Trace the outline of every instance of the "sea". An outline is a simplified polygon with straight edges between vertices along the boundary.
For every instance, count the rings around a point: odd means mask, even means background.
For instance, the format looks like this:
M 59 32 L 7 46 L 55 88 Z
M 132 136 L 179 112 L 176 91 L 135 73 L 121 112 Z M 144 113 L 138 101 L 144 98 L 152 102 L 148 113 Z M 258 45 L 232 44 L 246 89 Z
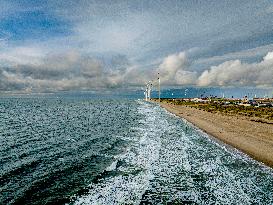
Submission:
M 157 104 L 142 100 L 144 94 L 141 90 L 118 94 L 114 92 L 97 93 L 83 92 L 48 94 L 22 95 L 1 95 L 0 100 L 0 204 L 66 204 L 70 205 L 91 204 L 99 205 L 124 204 L 267 204 L 273 204 L 273 170 L 239 151 L 219 141 L 183 119 L 168 112 Z M 200 90 L 193 88 L 164 90 L 162 95 L 176 97 L 186 96 L 197 97 L 201 94 L 222 95 L 223 89 Z M 226 89 L 224 95 L 244 95 L 252 92 L 259 96 L 270 95 L 272 90 L 250 90 L 241 91 L 237 89 L 233 91 Z

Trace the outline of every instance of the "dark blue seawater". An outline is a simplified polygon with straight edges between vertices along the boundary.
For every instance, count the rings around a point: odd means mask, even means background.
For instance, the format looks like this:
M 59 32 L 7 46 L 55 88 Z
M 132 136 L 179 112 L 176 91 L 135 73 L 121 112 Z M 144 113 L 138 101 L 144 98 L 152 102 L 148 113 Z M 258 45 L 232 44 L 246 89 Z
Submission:
M 128 99 L 116 99 L 80 96 L 69 97 L 65 96 L 54 96 L 26 97 L 22 98 L 14 97 L 0 98 L 0 204 L 273 204 L 273 170 L 249 158 L 245 155 L 218 142 L 189 123 L 169 113 L 157 105 L 132 98 Z

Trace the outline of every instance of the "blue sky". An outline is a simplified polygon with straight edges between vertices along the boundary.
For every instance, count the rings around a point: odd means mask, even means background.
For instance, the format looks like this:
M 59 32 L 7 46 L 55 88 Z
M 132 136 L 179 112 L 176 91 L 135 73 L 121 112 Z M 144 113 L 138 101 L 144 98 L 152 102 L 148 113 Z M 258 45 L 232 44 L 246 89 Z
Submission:
M 103 88 L 127 87 L 142 86 L 148 79 L 153 79 L 159 70 L 162 74 L 162 83 L 168 85 L 215 86 L 273 86 L 272 78 L 273 74 L 271 56 L 273 49 L 273 1 L 229 0 L 144 0 L 140 1 L 128 0 L 105 0 L 59 1 L 49 0 L 45 1 L 15 0 L 10 1 L 0 0 L 0 91 L 9 91 L 36 92 L 66 90 L 89 90 Z

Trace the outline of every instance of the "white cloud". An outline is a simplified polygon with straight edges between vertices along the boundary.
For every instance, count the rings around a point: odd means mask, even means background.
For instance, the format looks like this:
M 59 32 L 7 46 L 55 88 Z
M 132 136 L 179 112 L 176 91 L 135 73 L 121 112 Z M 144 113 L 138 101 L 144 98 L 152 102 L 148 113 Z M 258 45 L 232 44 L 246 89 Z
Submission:
M 161 80 L 163 84 L 174 85 L 182 85 L 193 84 L 196 80 L 197 75 L 196 73 L 191 71 L 187 71 L 187 59 L 186 54 L 185 52 L 181 52 L 179 53 L 173 54 L 166 57 L 160 65 L 158 70 L 160 74 Z
M 215 56 L 208 58 L 200 58 L 193 62 L 195 64 L 213 64 L 221 62 L 230 60 L 234 60 L 244 58 L 251 58 L 264 55 L 273 50 L 273 44 L 268 44 L 270 45 L 267 45 L 250 49 L 245 50 L 236 52 L 228 53 L 224 55 L 219 56 Z
M 17 58 L 22 59 L 26 58 L 25 61 L 15 59 L 15 63 L 11 63 L 6 66 L 0 66 L 0 91 L 41 92 L 50 92 L 66 90 L 86 90 L 104 88 L 139 86 L 144 86 L 148 81 L 157 79 L 157 74 L 159 71 L 163 85 L 186 85 L 209 86 L 273 86 L 273 52 L 269 52 L 264 57 L 262 61 L 257 63 L 243 63 L 239 60 L 233 60 L 224 62 L 216 66 L 213 66 L 201 73 L 191 70 L 189 67 L 187 56 L 185 52 L 176 53 L 163 58 L 157 69 L 149 69 L 141 68 L 141 65 L 130 65 L 126 56 L 120 56 L 114 59 L 116 67 L 110 68 L 106 66 L 105 62 L 97 58 L 82 54 L 76 50 L 58 54 L 42 54 L 38 52 L 35 55 L 35 49 L 18 48 L 13 53 Z M 36 64 L 29 61 L 32 57 L 38 59 Z M 25 51 L 17 53 L 20 49 Z
M 39 64 L 42 59 L 45 55 L 45 54 L 44 50 L 38 47 L 24 46 L 16 46 L 18 47 L 8 48 L 5 52 L 1 52 L 0 55 L 0 60 L 1 64 L 9 65 L 31 64 Z
M 269 61 L 273 60 L 273 52 L 268 52 L 266 56 L 262 59 L 264 59 L 264 61 Z
M 162 63 L 159 66 L 159 70 L 163 84 L 170 85 L 186 85 L 209 86 L 264 86 L 273 87 L 273 52 L 268 52 L 264 57 L 262 61 L 257 63 L 243 63 L 239 60 L 234 60 L 226 61 L 216 66 L 212 66 L 208 69 L 200 73 L 194 71 L 190 71 L 187 64 L 187 58 L 185 52 L 181 52 L 179 53 L 170 55 L 164 59 Z
M 67 90 L 83 89 L 81 90 L 113 87 L 118 86 L 122 83 L 125 73 L 122 69 L 120 70 L 107 69 L 102 61 L 96 58 L 82 55 L 78 52 L 73 51 L 63 54 L 47 55 L 40 60 L 38 64 L 27 63 L 21 64 L 17 61 L 15 63 L 11 63 L 6 66 L 0 66 L 0 91 L 23 91 L 29 88 L 36 92 Z
M 209 70 L 205 70 L 200 76 L 197 81 L 197 85 L 202 86 L 266 86 L 273 87 L 273 52 L 269 52 L 260 63 L 254 63 L 250 64 L 246 63 L 243 63 L 239 60 L 227 61 L 217 66 L 212 66 Z

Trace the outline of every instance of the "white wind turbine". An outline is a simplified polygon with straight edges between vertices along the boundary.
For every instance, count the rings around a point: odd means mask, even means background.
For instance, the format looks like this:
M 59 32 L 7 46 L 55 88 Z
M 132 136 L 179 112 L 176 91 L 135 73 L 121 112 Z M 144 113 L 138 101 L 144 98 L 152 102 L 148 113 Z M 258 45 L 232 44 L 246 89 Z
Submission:
M 153 84 L 153 81 L 149 81 L 146 85 L 146 88 L 144 92 L 146 102 L 147 101 L 151 99 L 151 92 Z M 158 72 L 158 79 L 157 77 L 158 85 L 158 93 L 159 103 L 160 101 L 160 96 L 161 98 L 160 94 L 161 96 L 160 89 L 160 76 Z M 156 82 L 154 79 L 154 84 L 156 84 Z

